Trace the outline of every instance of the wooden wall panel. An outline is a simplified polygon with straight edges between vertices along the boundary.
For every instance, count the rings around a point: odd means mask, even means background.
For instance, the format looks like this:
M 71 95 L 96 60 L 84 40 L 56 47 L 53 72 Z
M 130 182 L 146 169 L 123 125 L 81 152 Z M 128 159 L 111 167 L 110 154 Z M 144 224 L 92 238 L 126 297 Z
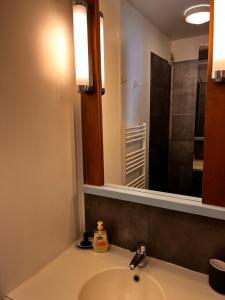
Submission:
M 94 94 L 83 94 L 81 97 L 82 123 L 83 156 L 84 183 L 100 186 L 104 184 L 104 176 L 103 153 L 103 144 L 102 121 L 102 107 L 101 84 L 101 73 L 100 50 L 100 41 L 99 18 L 99 0 L 86 0 L 90 8 L 89 19 L 89 43 L 91 58 L 91 64 L 93 75 Z
M 208 86 L 207 91 L 206 114 L 205 137 L 204 166 L 203 195 L 203 203 L 221 206 L 225 206 L 225 84 L 215 84 L 211 78 L 213 50 L 213 28 L 214 6 L 214 0 L 211 0 L 211 16 L 209 40 L 209 63 Z M 225 39 L 225 37 L 221 37 L 221 39 Z

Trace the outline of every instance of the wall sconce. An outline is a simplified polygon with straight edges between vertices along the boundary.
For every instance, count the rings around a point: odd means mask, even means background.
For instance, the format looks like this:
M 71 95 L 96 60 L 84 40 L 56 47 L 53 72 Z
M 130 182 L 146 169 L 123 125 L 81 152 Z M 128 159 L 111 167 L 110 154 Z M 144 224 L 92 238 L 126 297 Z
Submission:
M 212 75 L 212 79 L 217 83 L 225 83 L 225 40 L 224 42 L 225 34 L 225 1 L 223 0 L 214 0 L 214 31 L 213 52 L 213 62 Z
M 105 93 L 105 69 L 104 52 L 104 21 L 103 14 L 104 13 L 100 12 L 100 41 L 101 57 L 101 71 L 102 87 L 102 95 L 106 94 Z
M 78 90 L 81 94 L 88 93 L 93 93 L 93 83 L 91 79 L 89 64 L 89 58 L 88 35 L 88 7 L 87 3 L 81 0 L 73 0 L 73 15 L 74 37 L 74 45 L 76 69 L 76 78 Z

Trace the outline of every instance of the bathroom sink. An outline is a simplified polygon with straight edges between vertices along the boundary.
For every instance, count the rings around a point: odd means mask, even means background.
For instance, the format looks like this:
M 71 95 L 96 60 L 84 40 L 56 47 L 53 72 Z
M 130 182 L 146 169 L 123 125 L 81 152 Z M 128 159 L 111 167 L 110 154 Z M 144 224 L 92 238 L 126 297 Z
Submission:
M 132 271 L 127 268 L 111 268 L 98 273 L 86 282 L 81 289 L 79 296 L 79 300 L 145 300 L 165 300 L 166 298 L 163 290 L 157 281 L 142 271 L 138 270 L 136 271 Z

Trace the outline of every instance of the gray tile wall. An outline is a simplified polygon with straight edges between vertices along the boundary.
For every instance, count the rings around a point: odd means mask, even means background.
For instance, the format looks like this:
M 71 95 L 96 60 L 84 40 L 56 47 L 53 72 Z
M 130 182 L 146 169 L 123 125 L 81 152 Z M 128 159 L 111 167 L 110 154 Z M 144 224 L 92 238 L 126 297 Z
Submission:
M 192 189 L 192 170 L 193 160 L 194 144 L 193 142 L 195 126 L 195 118 L 196 104 L 197 90 L 198 68 L 198 60 L 192 61 L 178 62 L 173 65 L 172 87 L 171 110 L 171 133 L 170 140 L 169 163 L 169 191 L 174 193 L 191 195 Z
M 211 257 L 220 257 L 225 256 L 225 221 L 169 210 L 118 200 L 91 195 L 85 195 L 86 230 L 91 231 L 96 227 L 97 220 L 102 219 L 106 226 L 110 242 L 127 249 L 133 248 L 138 241 L 145 241 L 148 246 L 148 255 L 166 261 L 203 273 L 208 273 L 208 262 Z

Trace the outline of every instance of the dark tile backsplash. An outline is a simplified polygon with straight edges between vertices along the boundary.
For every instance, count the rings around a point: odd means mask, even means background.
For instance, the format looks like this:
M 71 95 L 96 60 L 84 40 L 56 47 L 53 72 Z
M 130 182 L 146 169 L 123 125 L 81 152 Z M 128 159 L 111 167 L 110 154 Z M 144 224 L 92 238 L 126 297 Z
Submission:
M 148 246 L 148 255 L 203 273 L 208 273 L 208 262 L 211 257 L 220 257 L 225 255 L 225 221 L 165 209 L 139 204 L 91 195 L 85 195 L 86 230 L 91 231 L 96 227 L 97 220 L 102 219 L 105 223 L 109 238 L 111 243 L 130 250 L 139 241 L 145 241 Z

